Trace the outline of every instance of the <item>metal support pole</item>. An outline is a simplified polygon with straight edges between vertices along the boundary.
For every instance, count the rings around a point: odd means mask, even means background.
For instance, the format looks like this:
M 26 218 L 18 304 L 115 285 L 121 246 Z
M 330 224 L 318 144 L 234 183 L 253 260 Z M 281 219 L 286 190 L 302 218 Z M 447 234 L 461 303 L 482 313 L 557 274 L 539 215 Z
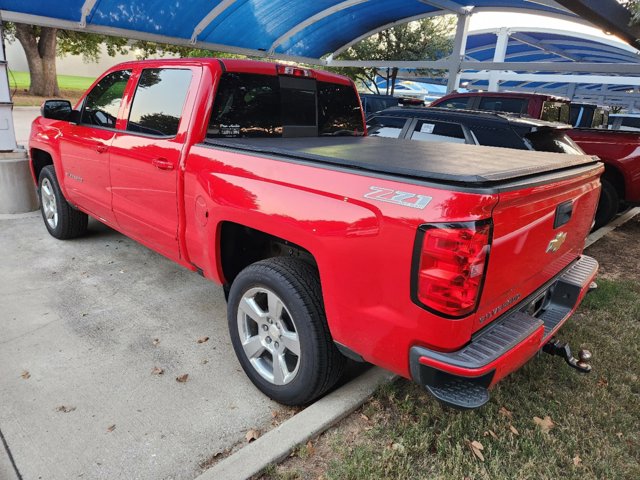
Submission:
M 598 98 L 598 105 L 603 106 L 605 103 L 606 94 L 608 93 L 609 89 L 609 85 L 605 84 L 602 84 L 600 89 L 601 93 L 601 94 Z
M 12 151 L 17 148 L 12 114 L 13 104 L 11 100 L 4 43 L 2 23 L 2 19 L 0 17 L 0 37 L 1 41 L 0 52 L 0 152 Z
M 573 101 L 575 96 L 577 85 L 574 83 L 570 83 L 572 84 L 569 84 L 567 92 L 567 98 L 571 101 Z
M 37 209 L 38 203 L 33 182 L 30 171 L 28 158 L 25 149 L 17 149 L 13 119 L 13 104 L 11 100 L 7 71 L 7 65 L 2 34 L 2 20 L 0 16 L 0 214 L 11 214 L 28 212 Z
M 505 61 L 509 38 L 509 33 L 508 29 L 503 27 L 496 32 L 497 39 L 494 53 L 493 62 L 498 63 L 502 63 Z M 498 70 L 492 70 L 490 73 L 488 91 L 493 92 L 499 91 L 500 79 L 501 72 Z
M 447 94 L 459 88 L 460 80 L 460 72 L 461 64 L 464 59 L 465 54 L 469 22 L 471 11 L 465 12 L 467 13 L 457 15 L 457 25 L 452 54 L 449 58 L 448 67 L 448 73 Z

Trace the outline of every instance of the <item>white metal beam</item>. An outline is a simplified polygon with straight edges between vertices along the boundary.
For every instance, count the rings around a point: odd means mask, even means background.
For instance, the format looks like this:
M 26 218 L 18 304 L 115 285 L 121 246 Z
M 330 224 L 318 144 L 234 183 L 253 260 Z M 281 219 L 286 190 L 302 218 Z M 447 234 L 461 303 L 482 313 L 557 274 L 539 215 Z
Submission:
M 195 27 L 191 37 L 191 43 L 194 44 L 197 42 L 197 38 L 199 34 L 203 31 L 221 14 L 229 7 L 237 1 L 235 0 L 223 0 L 210 11 Z
M 580 61 L 579 58 L 574 56 L 567 53 L 562 49 L 558 47 L 552 45 L 548 45 L 544 43 L 538 41 L 534 38 L 527 34 L 522 32 L 515 33 L 511 33 L 511 37 L 519 42 L 533 47 L 548 53 L 556 55 L 567 59 L 573 61 Z
M 90 14 L 98 0 L 85 0 L 85 1 L 81 9 L 81 14 L 80 27 L 85 27 L 86 25 L 86 20 L 87 18 Z
M 500 72 L 499 81 L 541 82 L 560 83 L 597 84 L 626 85 L 640 85 L 640 77 L 609 76 L 603 75 L 591 75 L 553 74 L 519 73 L 510 71 Z M 490 72 L 461 72 L 461 78 L 468 80 L 490 80 Z
M 449 64 L 448 59 L 439 59 L 441 60 L 425 61 L 377 61 L 347 60 L 333 60 L 327 63 L 329 66 L 338 67 L 366 67 L 389 68 L 396 67 L 410 69 L 438 69 L 443 70 L 448 68 Z
M 79 22 L 67 21 L 55 18 L 19 13 L 0 9 L 0 16 L 6 21 L 85 32 L 116 36 L 137 40 L 141 40 L 178 45 L 193 46 L 204 49 L 264 58 L 268 55 L 265 51 L 199 41 L 193 43 L 188 39 L 154 34 L 132 30 L 89 24 L 84 28 L 80 27 Z M 274 54 L 271 58 L 320 66 L 325 66 L 327 62 L 322 59 L 282 54 Z
M 533 72 L 541 71 L 582 73 L 607 74 L 640 75 L 640 64 L 608 63 L 562 62 L 512 62 L 496 63 L 489 61 L 473 61 L 463 60 L 461 64 L 461 70 L 473 70 L 478 71 L 489 70 L 511 70 Z M 338 67 L 370 67 L 387 68 L 396 67 L 404 69 L 438 69 L 443 70 L 448 68 L 450 64 L 448 58 L 434 61 L 351 61 L 333 60 L 327 65 Z
M 371 0 L 346 0 L 319 12 L 296 25 L 278 38 L 273 42 L 268 51 L 269 55 L 273 55 L 276 48 L 287 40 L 294 36 L 308 27 L 331 15 L 356 5 L 370 1 Z
M 452 13 L 462 15 L 467 13 L 467 9 L 460 4 L 450 0 L 418 0 L 422 3 L 430 6 L 435 7 L 443 11 L 448 13 Z
M 470 15 L 469 11 L 466 11 L 457 15 L 457 20 L 456 31 L 454 39 L 452 53 L 447 59 L 448 67 L 448 72 L 447 93 L 453 92 L 459 88 L 460 80 L 460 75 L 461 65 L 465 57 L 465 52 L 469 25 Z
M 567 36 L 578 36 L 574 39 L 585 45 L 589 45 L 589 42 L 592 42 L 628 51 L 632 53 L 638 53 L 637 49 L 612 37 L 611 38 L 598 36 L 581 32 L 577 34 L 573 34 L 564 30 L 554 29 L 543 27 L 508 27 L 512 33 L 522 32 L 529 33 L 543 33 Z M 474 35 L 490 33 L 495 33 L 496 28 L 491 28 L 487 29 L 483 29 L 475 30 L 471 33 Z
M 565 7 L 552 0 L 523 0 L 526 2 L 541 5 L 546 6 L 553 9 L 569 13 L 573 13 Z
M 505 64 L 499 64 L 492 62 L 466 61 L 462 63 L 463 70 L 512 70 L 533 72 L 538 71 L 571 72 L 577 73 L 579 72 L 599 74 L 617 74 L 640 75 L 640 64 L 608 63 L 568 62 L 505 62 Z
M 493 62 L 497 62 L 504 63 L 508 46 L 510 33 L 507 28 L 501 28 L 496 32 L 497 39 L 494 53 Z M 499 87 L 499 71 L 491 71 L 489 79 L 489 91 L 494 92 L 498 91 Z

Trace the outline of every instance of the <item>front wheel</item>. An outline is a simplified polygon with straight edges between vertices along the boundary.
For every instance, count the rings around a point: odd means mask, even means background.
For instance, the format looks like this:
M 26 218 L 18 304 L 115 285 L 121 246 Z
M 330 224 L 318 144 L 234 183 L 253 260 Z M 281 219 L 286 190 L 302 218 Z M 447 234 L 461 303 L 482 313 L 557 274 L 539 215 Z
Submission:
M 346 359 L 339 353 L 332 340 L 326 321 L 317 269 L 301 260 L 280 257 L 260 261 L 245 268 L 234 281 L 230 289 L 228 307 L 228 322 L 232 343 L 240 364 L 249 378 L 261 391 L 274 400 L 287 405 L 303 405 L 317 398 L 333 386 L 341 376 Z
M 53 166 L 45 166 L 41 171 L 39 177 L 39 191 L 41 210 L 44 222 L 47 229 L 52 236 L 59 239 L 69 239 L 78 237 L 86 233 L 88 225 L 88 215 L 73 208 L 66 200 L 60 188 L 55 171 Z

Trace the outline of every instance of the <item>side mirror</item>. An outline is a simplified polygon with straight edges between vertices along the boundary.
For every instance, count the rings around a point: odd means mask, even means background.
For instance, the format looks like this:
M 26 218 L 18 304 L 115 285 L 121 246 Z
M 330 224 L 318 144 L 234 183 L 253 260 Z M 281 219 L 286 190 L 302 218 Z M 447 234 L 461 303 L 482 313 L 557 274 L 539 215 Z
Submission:
M 71 102 L 67 100 L 46 100 L 41 107 L 41 114 L 44 118 L 57 120 L 72 121 L 70 117 L 72 117 L 73 110 L 72 109 Z

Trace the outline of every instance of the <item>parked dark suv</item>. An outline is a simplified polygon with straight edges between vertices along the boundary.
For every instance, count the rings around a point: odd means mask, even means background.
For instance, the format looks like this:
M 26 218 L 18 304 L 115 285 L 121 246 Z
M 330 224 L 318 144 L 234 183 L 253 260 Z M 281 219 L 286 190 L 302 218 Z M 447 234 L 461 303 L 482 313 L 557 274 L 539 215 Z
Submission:
M 579 146 L 565 134 L 572 127 L 566 124 L 544 121 L 507 113 L 461 110 L 445 108 L 427 108 L 395 107 L 378 112 L 367 120 L 368 134 L 374 136 L 409 139 L 421 141 L 432 141 L 462 143 L 511 148 L 525 150 L 533 150 L 575 154 L 583 154 Z

